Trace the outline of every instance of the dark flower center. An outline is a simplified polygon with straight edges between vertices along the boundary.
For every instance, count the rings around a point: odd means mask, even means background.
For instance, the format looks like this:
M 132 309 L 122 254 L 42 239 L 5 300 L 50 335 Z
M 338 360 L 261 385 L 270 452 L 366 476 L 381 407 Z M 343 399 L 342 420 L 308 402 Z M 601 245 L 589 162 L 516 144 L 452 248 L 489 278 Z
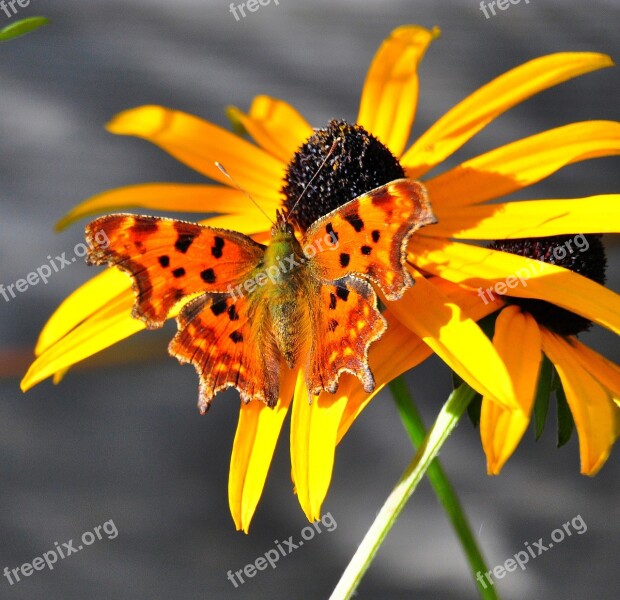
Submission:
M 284 205 L 287 212 L 291 211 L 303 192 L 303 196 L 289 217 L 304 231 L 317 219 L 362 194 L 391 181 L 405 176 L 404 170 L 389 149 L 359 125 L 351 125 L 344 121 L 332 120 L 326 128 L 318 130 L 304 143 L 294 155 L 288 166 L 282 191 L 286 198 Z M 337 138 L 341 138 L 331 155 L 310 186 L 309 182 L 316 174 L 334 142 Z
M 566 268 L 582 275 L 602 285 L 605 283 L 606 257 L 600 234 L 578 234 L 556 236 L 534 239 L 497 240 L 489 246 L 493 249 L 508 252 Z M 593 324 L 590 320 L 543 300 L 503 296 L 506 301 L 517 305 L 534 317 L 539 324 L 560 335 L 574 335 L 588 329 Z

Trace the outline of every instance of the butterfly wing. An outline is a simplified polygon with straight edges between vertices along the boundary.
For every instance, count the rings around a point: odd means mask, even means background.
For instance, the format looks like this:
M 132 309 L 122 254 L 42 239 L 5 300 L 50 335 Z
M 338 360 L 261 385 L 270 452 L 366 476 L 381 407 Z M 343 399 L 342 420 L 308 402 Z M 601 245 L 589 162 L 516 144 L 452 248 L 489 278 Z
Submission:
M 256 398 L 273 407 L 278 397 L 278 376 L 280 368 L 279 356 L 272 340 L 251 324 L 263 320 L 264 303 L 253 302 L 251 297 L 244 296 L 235 300 L 228 294 L 205 294 L 189 301 L 182 309 L 177 320 L 179 330 L 169 345 L 169 352 L 183 363 L 193 363 L 200 378 L 199 408 L 202 413 L 207 411 L 213 397 L 218 391 L 231 387 L 237 388 L 244 403 Z
M 117 266 L 132 275 L 137 296 L 133 316 L 142 319 L 149 328 L 161 327 L 171 309 L 180 299 L 197 293 L 204 292 L 187 302 L 177 317 L 178 331 L 169 346 L 170 353 L 184 363 L 193 363 L 200 377 L 199 409 L 205 413 L 217 392 L 228 387 L 237 387 L 244 402 L 256 398 L 272 405 L 277 400 L 279 364 L 273 342 L 265 332 L 250 325 L 256 320 L 261 322 L 264 303 L 257 302 L 256 296 L 237 294 L 231 288 L 245 280 L 263 258 L 264 246 L 239 233 L 169 219 L 125 214 L 115 214 L 98 219 L 87 225 L 86 236 L 89 247 L 89 263 Z M 101 244 L 102 231 L 108 243 Z
M 133 315 L 144 321 L 149 328 L 160 328 L 172 307 L 182 298 L 198 292 L 225 292 L 229 286 L 244 280 L 263 256 L 264 247 L 243 234 L 170 219 L 126 214 L 114 214 L 94 220 L 86 228 L 86 238 L 89 248 L 88 261 L 92 264 L 107 264 L 118 267 L 130 274 L 133 280 L 137 298 Z M 105 245 L 101 243 L 102 232 L 107 240 Z
M 324 390 L 332 393 L 336 391 L 340 373 L 347 372 L 357 376 L 367 392 L 373 391 L 375 383 L 367 361 L 369 346 L 381 337 L 387 328 L 386 322 L 377 307 L 377 296 L 368 281 L 349 276 L 328 284 L 323 285 L 313 311 L 317 329 L 306 370 L 307 387 L 314 395 Z
M 412 234 L 421 227 L 436 222 L 424 187 L 421 183 L 407 179 L 398 179 L 360 196 L 317 220 L 307 231 L 304 241 L 304 249 L 314 248 L 315 256 L 311 259 L 323 280 L 334 281 L 349 275 L 361 276 L 378 285 L 388 300 L 398 300 L 413 281 L 404 267 L 407 243 Z

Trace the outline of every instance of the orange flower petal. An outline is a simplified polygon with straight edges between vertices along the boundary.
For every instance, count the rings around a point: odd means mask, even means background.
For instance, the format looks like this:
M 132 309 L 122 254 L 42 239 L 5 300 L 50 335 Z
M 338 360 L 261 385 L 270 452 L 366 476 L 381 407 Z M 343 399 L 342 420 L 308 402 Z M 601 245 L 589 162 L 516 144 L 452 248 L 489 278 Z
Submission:
M 283 367 L 280 379 L 280 390 L 279 399 L 275 407 L 271 408 L 259 401 L 253 401 L 241 404 L 238 424 L 234 440 L 231 458 L 228 489 L 230 510 L 237 529 L 248 533 L 249 527 L 262 493 L 280 432 L 291 401 L 298 373 Z
M 620 405 L 620 367 L 607 359 L 584 344 L 580 342 L 577 338 L 571 337 L 569 341 L 583 359 L 589 373 L 603 385 L 610 393 L 616 403 Z
M 25 391 L 47 378 L 65 370 L 72 365 L 118 342 L 143 329 L 144 325 L 142 321 L 131 318 L 131 310 L 135 299 L 132 291 L 128 289 L 128 293 L 120 294 L 100 309 L 85 321 L 40 354 L 30 367 L 21 383 L 21 389 Z
M 503 196 L 542 180 L 568 164 L 588 159 L 620 153 L 620 123 L 609 121 L 587 121 L 564 126 L 519 140 L 469 160 L 451 170 L 425 182 L 433 207 L 441 205 L 444 209 L 461 206 L 468 206 Z
M 121 295 L 128 302 L 131 310 L 131 302 L 136 298 L 131 288 L 131 280 L 126 274 L 116 269 L 107 269 L 94 277 L 69 295 L 59 306 L 44 326 L 39 336 L 35 350 L 36 356 L 40 355 L 50 348 L 71 331 L 99 311 L 113 303 L 118 303 L 118 299 Z
M 91 197 L 75 207 L 56 224 L 56 230 L 60 231 L 79 219 L 101 213 L 114 212 L 120 209 L 139 208 L 162 211 L 209 213 L 227 213 L 248 214 L 255 218 L 260 214 L 258 208 L 239 190 L 222 186 L 194 184 L 155 183 L 134 185 L 113 189 Z M 261 208 L 269 213 L 274 212 L 281 204 L 274 199 L 270 202 L 261 203 Z
M 379 48 L 370 66 L 363 88 L 357 122 L 389 148 L 394 155 L 400 156 L 408 140 L 416 111 L 418 95 L 418 66 L 432 40 L 439 36 L 439 29 L 428 30 L 422 27 L 407 25 L 395 29 Z
M 230 184 L 228 180 L 215 165 L 216 161 L 222 163 L 237 183 L 260 203 L 277 201 L 284 173 L 285 165 L 261 149 L 225 130 L 192 115 L 158 106 L 144 106 L 119 113 L 106 127 L 110 132 L 122 135 L 133 135 L 147 140 L 159 146 L 180 161 L 199 172 L 221 183 Z
M 425 341 L 444 362 L 472 387 L 484 395 L 488 395 L 506 407 L 519 409 L 512 382 L 507 371 L 491 342 L 469 314 L 425 278 L 415 275 L 415 285 L 406 292 L 402 300 L 390 304 L 390 309 L 399 320 Z
M 297 150 L 313 133 L 312 127 L 292 106 L 285 102 L 268 96 L 256 96 L 253 101 L 248 116 L 236 107 L 228 107 L 227 111 L 232 115 L 233 119 L 238 120 L 257 143 L 270 154 L 284 163 L 288 164 Z
M 322 393 L 309 399 L 305 381 L 299 377 L 296 388 L 291 421 L 291 454 L 292 474 L 300 504 L 309 521 L 315 521 L 321 517 L 321 507 L 328 490 L 332 475 L 339 424 L 347 404 L 347 396 L 339 392 L 334 394 Z
M 569 270 L 547 263 L 508 253 L 456 242 L 452 242 L 416 235 L 410 247 L 417 267 L 433 274 L 478 290 L 482 302 L 487 302 L 500 293 L 517 297 L 542 299 L 578 314 L 615 332 L 620 334 L 620 296 L 589 279 Z
M 401 164 L 408 170 L 409 176 L 416 179 L 444 160 L 495 118 L 512 107 L 539 92 L 572 78 L 597 69 L 613 66 L 613 61 L 606 55 L 595 53 L 582 52 L 580 53 L 558 53 L 545 56 L 532 60 L 509 71 L 477 90 L 454 107 L 429 128 L 402 157 Z
M 574 419 L 579 439 L 581 466 L 581 473 L 588 475 L 595 475 L 606 461 L 617 436 L 619 411 L 606 391 L 590 372 L 587 357 L 563 338 L 543 329 L 542 334 L 543 350 L 555 366 L 562 383 L 570 409 Z
M 433 237 L 488 240 L 552 236 L 577 232 L 586 233 L 613 233 L 620 232 L 620 194 L 609 194 L 576 199 L 529 200 L 471 206 L 446 207 L 441 203 L 437 203 L 433 208 L 438 220 L 427 232 Z
M 531 315 L 522 312 L 515 305 L 505 307 L 497 317 L 493 342 L 512 379 L 521 410 L 507 410 L 485 397 L 482 402 L 480 429 L 481 440 L 487 459 L 487 471 L 489 475 L 498 475 L 505 463 L 514 452 L 528 426 L 536 392 L 539 369 L 542 357 L 541 348 L 541 334 L 538 325 Z

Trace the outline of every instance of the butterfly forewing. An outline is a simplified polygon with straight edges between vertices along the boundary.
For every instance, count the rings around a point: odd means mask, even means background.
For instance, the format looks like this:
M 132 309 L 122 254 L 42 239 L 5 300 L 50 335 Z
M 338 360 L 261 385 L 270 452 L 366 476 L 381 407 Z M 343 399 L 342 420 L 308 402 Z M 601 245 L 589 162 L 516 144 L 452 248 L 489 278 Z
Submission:
M 303 246 L 315 246 L 328 234 L 338 246 L 316 254 L 313 260 L 324 279 L 330 281 L 336 280 L 350 274 L 362 276 L 377 284 L 389 300 L 397 300 L 413 282 L 404 267 L 407 241 L 416 230 L 423 226 L 436 222 L 424 186 L 418 182 L 406 179 L 399 179 L 364 194 L 317 220 L 307 231 Z
M 108 264 L 123 269 L 132 276 L 137 296 L 134 314 L 152 328 L 161 326 L 173 306 L 184 297 L 203 291 L 224 293 L 229 285 L 242 281 L 256 265 L 264 253 L 264 247 L 243 234 L 170 219 L 126 214 L 115 214 L 96 219 L 86 227 L 86 238 L 91 248 L 88 258 L 92 264 Z M 107 247 L 97 243 L 99 232 L 104 232 L 109 242 Z

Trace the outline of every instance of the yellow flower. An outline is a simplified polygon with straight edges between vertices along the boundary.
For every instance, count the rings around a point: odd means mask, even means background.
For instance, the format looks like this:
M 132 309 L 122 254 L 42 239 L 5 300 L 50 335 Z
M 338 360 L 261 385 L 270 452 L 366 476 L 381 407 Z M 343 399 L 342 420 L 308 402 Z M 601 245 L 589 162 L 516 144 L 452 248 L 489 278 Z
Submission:
M 283 373 L 280 399 L 274 410 L 256 402 L 242 403 L 231 461 L 229 484 L 230 508 L 237 527 L 247 531 L 264 486 L 273 451 L 293 395 L 301 399 L 292 403 L 291 446 L 292 475 L 300 503 L 309 520 L 318 518 L 331 480 L 335 447 L 370 399 L 390 380 L 435 352 L 473 388 L 505 408 L 521 409 L 511 375 L 500 353 L 475 322 L 504 305 L 498 298 L 482 303 L 475 289 L 512 274 L 527 259 L 456 241 L 551 235 L 575 231 L 592 232 L 618 231 L 617 195 L 565 200 L 536 200 L 491 205 L 486 202 L 537 182 L 570 163 L 620 152 L 620 123 L 594 121 L 568 125 L 514 142 L 466 162 L 438 176 L 424 179 L 440 223 L 426 228 L 412 238 L 410 259 L 416 284 L 398 303 L 387 303 L 388 331 L 370 350 L 370 363 L 378 385 L 372 395 L 364 393 L 356 379 L 344 374 L 337 394 L 323 394 L 308 404 L 302 382 L 289 372 Z M 264 238 L 264 218 L 239 190 L 233 189 L 214 163 L 220 161 L 243 189 L 247 190 L 268 213 L 282 206 L 281 188 L 290 162 L 299 148 L 315 131 L 295 109 L 281 100 L 262 96 L 256 98 L 247 114 L 233 107 L 228 114 L 252 136 L 257 146 L 214 125 L 184 113 L 157 106 L 144 106 L 119 114 L 107 126 L 112 133 L 142 137 L 221 185 L 145 184 L 107 191 L 80 204 L 59 223 L 60 229 L 80 218 L 125 207 L 221 214 L 203 222 Z M 613 64 L 609 57 L 594 53 L 559 53 L 535 59 L 500 76 L 459 103 L 405 150 L 415 115 L 418 92 L 417 66 L 438 31 L 405 25 L 393 31 L 376 53 L 364 83 L 357 123 L 389 149 L 409 178 L 421 179 L 500 114 L 534 94 L 576 76 Z M 65 300 L 44 327 L 35 350 L 37 357 L 21 384 L 25 390 L 52 375 L 57 382 L 70 366 L 144 328 L 143 322 L 130 318 L 134 297 L 127 276 L 110 269 L 92 279 Z M 619 297 L 603 287 L 567 270 L 556 268 L 552 275 L 533 278 L 526 291 L 567 308 L 617 332 L 620 327 Z
M 620 433 L 620 412 L 616 403 L 620 403 L 620 368 L 580 342 L 573 336 L 565 337 L 557 334 L 537 322 L 532 314 L 522 311 L 519 306 L 513 305 L 503 309 L 497 318 L 494 339 L 494 343 L 509 369 L 518 388 L 518 397 L 523 411 L 506 410 L 483 397 L 480 425 L 481 440 L 487 457 L 487 469 L 489 474 L 496 475 L 514 451 L 528 426 L 534 403 L 543 352 L 555 366 L 574 419 L 580 443 L 581 473 L 589 475 L 596 474 L 608 458 L 611 448 Z

